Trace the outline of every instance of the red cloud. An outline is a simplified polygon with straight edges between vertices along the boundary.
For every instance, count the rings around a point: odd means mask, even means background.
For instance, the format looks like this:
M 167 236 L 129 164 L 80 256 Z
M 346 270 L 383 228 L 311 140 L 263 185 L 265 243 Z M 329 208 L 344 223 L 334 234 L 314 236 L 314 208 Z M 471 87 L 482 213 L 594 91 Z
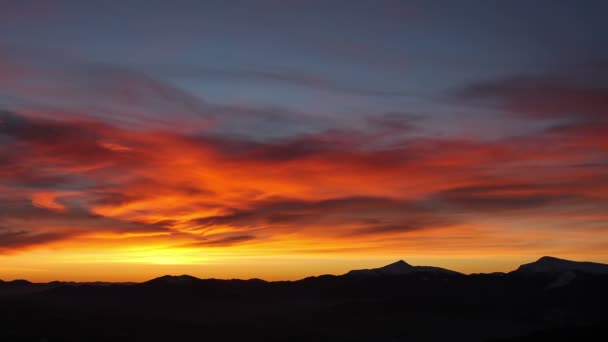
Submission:
M 30 204 L 0 219 L 0 225 L 13 227 L 5 233 L 15 242 L 3 248 L 17 248 L 97 233 L 166 232 L 158 237 L 165 242 L 170 235 L 190 246 L 218 246 L 281 239 L 297 234 L 300 238 L 339 241 L 345 244 L 372 236 L 376 239 L 388 241 L 414 233 L 439 229 L 446 235 L 452 226 L 473 225 L 484 218 L 539 218 L 535 212 L 573 212 L 584 209 L 587 215 L 598 215 L 605 204 L 608 193 L 608 178 L 602 164 L 605 138 L 585 139 L 581 134 L 592 127 L 561 127 L 527 136 L 493 141 L 451 138 L 409 138 L 378 144 L 378 136 L 363 133 L 333 131 L 262 143 L 187 136 L 179 134 L 129 130 L 93 121 L 62 121 L 28 117 L 13 113 L 3 113 L 0 136 L 5 142 L 0 149 L 2 184 L 6 199 Z M 34 215 L 37 219 L 37 225 L 28 224 L 26 218 Z

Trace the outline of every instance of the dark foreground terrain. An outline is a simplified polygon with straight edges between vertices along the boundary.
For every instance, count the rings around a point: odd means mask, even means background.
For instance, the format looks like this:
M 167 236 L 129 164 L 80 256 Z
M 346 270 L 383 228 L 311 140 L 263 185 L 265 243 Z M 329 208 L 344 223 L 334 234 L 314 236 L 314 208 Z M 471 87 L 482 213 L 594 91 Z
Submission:
M 402 261 L 378 269 L 353 271 L 341 276 L 319 276 L 292 282 L 267 282 L 260 280 L 204 280 L 188 276 L 165 276 L 139 284 L 71 283 L 56 282 L 45 284 L 35 284 L 24 281 L 0 282 L 0 341 L 321 341 L 608 341 L 608 265 L 572 262 L 545 257 L 509 273 L 466 275 L 434 267 L 413 267 Z

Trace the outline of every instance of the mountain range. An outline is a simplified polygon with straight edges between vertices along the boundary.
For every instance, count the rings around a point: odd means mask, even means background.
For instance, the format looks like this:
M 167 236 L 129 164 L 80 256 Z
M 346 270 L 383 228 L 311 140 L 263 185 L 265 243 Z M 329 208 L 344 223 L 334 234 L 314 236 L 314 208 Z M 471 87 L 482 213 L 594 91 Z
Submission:
M 574 261 L 548 256 L 544 256 L 534 262 L 521 265 L 515 270 L 506 274 L 509 275 L 548 276 L 568 273 L 581 273 L 599 275 L 608 274 L 608 264 Z M 465 274 L 455 271 L 443 268 L 431 266 L 413 266 L 402 260 L 377 268 L 352 270 L 341 276 L 325 275 L 325 277 L 368 277 L 414 275 L 457 276 L 466 276 Z M 47 283 L 34 283 L 21 279 L 10 281 L 0 280 L 0 287 L 12 287 L 16 288 L 41 286 L 54 287 L 76 285 L 100 286 L 117 285 L 132 285 L 137 283 L 127 282 L 118 283 L 104 282 L 73 282 L 55 281 Z M 142 283 L 148 286 L 161 285 L 184 285 L 193 284 L 203 279 L 188 275 L 173 276 L 168 274 Z M 506 275 L 501 272 L 493 272 L 484 275 Z M 260 279 L 253 279 L 249 281 L 265 281 Z M 318 277 L 309 277 L 309 279 Z
M 379 268 L 350 271 L 341 275 L 321 275 L 294 281 L 265 281 L 260 279 L 238 280 L 202 279 L 187 275 L 167 275 L 139 283 L 114 283 L 100 282 L 84 283 L 66 282 L 34 283 L 24 280 L 0 281 L 0 341 L 38 342 L 115 341 L 359 341 L 493 341 L 561 341 L 584 340 L 585 336 L 600 336 L 595 340 L 608 340 L 608 265 L 596 263 L 571 261 L 552 257 L 543 257 L 536 261 L 522 266 L 509 273 L 466 274 L 431 266 L 413 266 L 402 260 Z

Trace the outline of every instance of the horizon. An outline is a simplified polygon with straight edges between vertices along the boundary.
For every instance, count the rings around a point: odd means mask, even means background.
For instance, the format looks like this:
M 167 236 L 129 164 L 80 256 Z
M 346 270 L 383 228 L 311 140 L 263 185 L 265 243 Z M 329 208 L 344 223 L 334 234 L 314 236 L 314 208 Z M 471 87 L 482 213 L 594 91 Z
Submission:
M 23 0 L 1 5 L 0 33 L 0 279 L 95 281 L 139 281 L 168 273 L 218 278 L 255 278 L 285 280 L 373 267 L 401 259 L 416 265 L 432 265 L 465 273 L 506 272 L 541 255 L 608 263 L 608 45 L 603 41 L 608 29 L 608 1 L 540 0 L 528 3 L 469 1 L 193 1 L 45 1 Z
M 56 279 L 51 280 L 35 281 L 23 278 L 5 279 L 0 278 L 0 281 L 8 282 L 24 280 L 33 283 L 48 283 L 56 281 L 61 282 L 90 283 L 98 282 L 103 283 L 141 283 L 160 278 L 167 277 L 175 277 L 188 276 L 203 280 L 253 280 L 257 279 L 269 282 L 297 281 L 312 277 L 316 277 L 329 275 L 334 276 L 340 276 L 355 270 L 361 270 L 358 268 L 351 268 L 346 271 L 338 273 L 332 273 L 310 274 L 306 276 L 286 279 L 269 279 L 261 277 L 250 277 L 246 278 L 232 277 L 221 278 L 194 274 L 176 273 L 159 274 L 152 277 L 135 280 L 129 280 L 111 281 L 102 279 L 92 280 Z M 558 257 L 545 255 L 513 267 L 511 270 L 503 271 L 492 270 L 484 272 L 472 272 L 468 273 L 449 268 L 443 267 L 442 268 L 460 273 L 464 275 L 503 273 L 507 274 L 518 269 L 518 267 L 526 264 L 538 262 L 543 259 L 548 258 L 565 261 L 572 261 L 580 263 L 597 263 L 596 261 L 588 260 L 571 260 Z M 362 269 L 375 269 L 403 262 L 411 266 L 429 266 L 440 267 L 439 265 L 423 264 L 413 264 L 404 259 L 400 259 L 388 263 Z

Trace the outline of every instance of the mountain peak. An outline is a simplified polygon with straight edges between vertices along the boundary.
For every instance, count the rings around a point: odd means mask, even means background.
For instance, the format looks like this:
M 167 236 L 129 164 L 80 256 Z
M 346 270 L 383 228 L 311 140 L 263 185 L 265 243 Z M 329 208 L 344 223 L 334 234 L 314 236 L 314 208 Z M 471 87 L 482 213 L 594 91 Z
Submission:
M 7 282 L 9 283 L 9 284 L 22 286 L 27 285 L 31 285 L 32 283 L 30 281 L 22 279 L 18 279 Z
M 178 285 L 185 285 L 194 283 L 201 280 L 201 279 L 188 275 L 181 275 L 177 276 L 171 275 L 165 275 L 145 282 L 149 284 Z
M 407 268 L 414 267 L 412 266 L 403 260 L 399 260 L 397 261 L 392 263 L 384 266 L 380 268 L 387 268 L 394 267 Z
M 405 261 L 401 259 L 402 260 L 398 260 L 398 261 L 391 264 L 389 265 L 399 265 L 412 266 L 406 262 Z
M 527 273 L 541 273 L 548 274 L 552 273 L 575 272 L 583 272 L 595 274 L 608 274 L 608 265 L 599 263 L 574 261 L 548 256 L 544 256 L 534 262 L 522 265 L 516 270 L 513 272 L 522 274 Z
M 384 274 L 400 274 L 407 273 L 411 272 L 414 267 L 402 260 L 398 261 L 390 264 L 376 269 L 377 270 Z
M 369 269 L 353 270 L 347 273 L 347 275 L 354 276 L 386 276 L 401 275 L 417 273 L 424 273 L 445 274 L 456 275 L 460 273 L 438 267 L 424 266 L 413 266 L 402 260 L 400 260 L 379 268 Z
M 550 256 L 543 256 L 536 261 L 539 262 L 570 262 L 569 260 L 563 259 L 558 258 Z

